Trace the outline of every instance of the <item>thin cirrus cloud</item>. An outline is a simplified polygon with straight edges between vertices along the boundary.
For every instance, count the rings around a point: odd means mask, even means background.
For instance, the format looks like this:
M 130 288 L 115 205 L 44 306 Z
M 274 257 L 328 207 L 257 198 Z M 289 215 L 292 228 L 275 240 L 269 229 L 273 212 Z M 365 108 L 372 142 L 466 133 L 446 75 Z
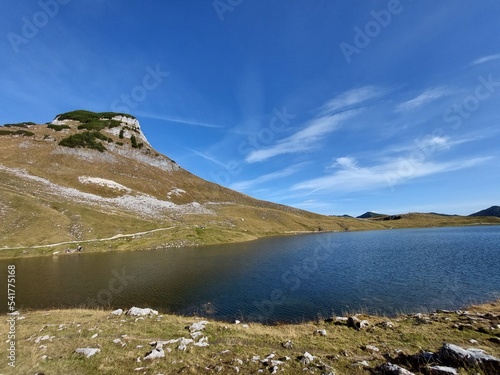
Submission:
M 292 135 L 279 141 L 278 143 L 270 147 L 254 150 L 248 154 L 245 160 L 249 163 L 261 162 L 278 155 L 291 154 L 308 151 L 317 146 L 317 142 L 325 135 L 338 129 L 341 122 L 353 116 L 358 110 L 353 110 L 337 114 L 317 118 L 309 121 L 303 129 Z
M 254 179 L 237 182 L 228 187 L 232 189 L 240 191 L 249 189 L 266 182 L 272 181 L 293 175 L 303 168 L 306 163 L 299 163 L 278 171 L 262 175 Z
M 472 65 L 477 65 L 485 63 L 491 61 L 500 59 L 500 54 L 493 54 L 495 55 L 490 55 L 481 57 L 475 60 L 470 64 Z
M 138 116 L 141 116 L 147 118 L 166 121 L 171 122 L 188 125 L 195 126 L 205 127 L 210 128 L 223 128 L 223 126 L 208 123 L 194 120 L 190 119 L 185 119 L 178 117 L 169 116 L 163 115 L 159 115 L 147 113 L 139 113 Z
M 445 87 L 434 87 L 436 88 L 429 89 L 425 91 L 419 95 L 409 100 L 399 104 L 396 108 L 396 112 L 403 112 L 407 111 L 414 110 L 422 106 L 432 102 L 445 96 L 451 95 L 451 90 Z
M 378 98 L 386 94 L 388 92 L 386 90 L 372 86 L 363 86 L 363 87 L 352 89 L 340 94 L 326 103 L 321 109 L 325 112 L 334 112 L 342 110 L 346 108 L 354 106 L 360 104 L 369 100 Z
M 253 151 L 247 155 L 246 162 L 251 163 L 260 162 L 279 155 L 303 152 L 311 150 L 322 137 L 338 129 L 340 123 L 357 114 L 361 109 L 352 109 L 352 107 L 360 105 L 371 99 L 376 99 L 386 94 L 386 90 L 372 86 L 364 86 L 359 88 L 349 90 L 342 93 L 330 100 L 320 108 L 321 115 L 307 122 L 303 129 L 292 135 L 279 141 L 275 145 L 268 147 Z
M 370 190 L 383 187 L 391 188 L 396 185 L 416 178 L 474 167 L 491 159 L 491 157 L 482 157 L 438 163 L 436 162 L 416 161 L 405 158 L 395 158 L 377 165 L 366 167 L 362 167 L 353 159 L 349 157 L 337 158 L 333 166 L 336 168 L 335 172 L 325 176 L 301 182 L 293 186 L 291 190 L 308 190 L 339 191 L 348 192 L 366 190 Z

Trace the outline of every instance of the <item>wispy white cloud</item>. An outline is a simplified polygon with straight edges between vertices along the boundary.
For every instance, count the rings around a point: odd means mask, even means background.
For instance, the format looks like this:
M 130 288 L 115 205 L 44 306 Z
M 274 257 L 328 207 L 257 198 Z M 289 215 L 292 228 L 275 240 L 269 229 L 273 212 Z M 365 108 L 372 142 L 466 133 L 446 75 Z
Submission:
M 434 101 L 442 97 L 446 96 L 451 95 L 452 91 L 445 87 L 434 87 L 436 88 L 429 89 L 425 91 L 421 94 L 409 100 L 399 104 L 396 108 L 396 112 L 402 112 L 416 109 L 424 105 Z
M 311 150 L 320 139 L 327 134 L 337 130 L 341 121 L 345 120 L 362 110 L 359 106 L 364 103 L 370 100 L 379 98 L 386 94 L 387 90 L 373 86 L 363 86 L 363 87 L 352 89 L 344 92 L 338 95 L 319 108 L 319 116 L 307 122 L 303 125 L 303 129 L 292 135 L 277 142 L 275 145 L 250 152 L 245 159 L 248 163 L 260 162 L 279 155 L 303 152 Z
M 142 117 L 159 120 L 183 124 L 194 126 L 198 126 L 212 128 L 223 128 L 223 126 L 207 123 L 193 120 L 189 119 L 185 119 L 177 117 L 170 116 L 164 115 L 159 115 L 147 113 L 139 113 L 137 115 Z
M 322 108 L 322 112 L 334 112 L 346 109 L 353 106 L 358 105 L 369 100 L 373 99 L 378 98 L 386 94 L 386 90 L 372 86 L 364 86 L 359 88 L 358 88 L 347 91 L 338 95 L 326 103 Z
M 475 60 L 470 64 L 472 65 L 477 65 L 485 63 L 491 61 L 500 59 L 500 54 L 493 54 L 495 55 L 490 55 L 481 57 Z
M 227 168 L 227 166 L 223 163 L 213 157 L 209 155 L 192 149 L 187 149 L 196 155 L 204 159 L 212 162 L 224 168 Z
M 464 169 L 479 165 L 491 159 L 491 157 L 482 157 L 444 162 L 417 161 L 404 158 L 398 157 L 377 165 L 362 167 L 350 157 L 348 164 L 343 160 L 339 163 L 337 158 L 337 164 L 338 168 L 331 174 L 321 177 L 301 182 L 293 186 L 291 190 L 316 190 L 321 189 L 327 191 L 340 191 L 349 192 L 373 189 L 384 187 L 391 187 L 409 180 L 421 177 Z
M 257 185 L 267 182 L 272 181 L 292 175 L 296 173 L 308 163 L 300 163 L 291 166 L 284 169 L 263 175 L 251 180 L 247 180 L 234 183 L 229 186 L 232 189 L 240 191 L 249 189 Z
M 306 123 L 303 129 L 288 137 L 281 140 L 272 146 L 252 151 L 246 156 L 246 161 L 251 163 L 264 161 L 272 157 L 285 154 L 292 154 L 307 151 L 316 146 L 318 141 L 325 135 L 338 129 L 340 123 L 356 114 L 359 110 L 351 110 L 339 114 L 329 115 L 314 119 Z
M 329 168 L 348 168 L 353 169 L 357 168 L 357 162 L 355 158 L 349 156 L 345 156 L 345 157 L 336 158 L 334 164 Z
M 443 150 L 447 150 L 455 146 L 466 143 L 477 141 L 489 137 L 490 132 L 484 135 L 474 134 L 469 134 L 458 137 L 451 137 L 447 135 L 429 135 L 416 139 L 413 141 L 400 144 L 394 144 L 379 152 L 379 156 L 381 155 L 402 154 L 400 153 L 423 152 L 427 157 L 434 152 Z

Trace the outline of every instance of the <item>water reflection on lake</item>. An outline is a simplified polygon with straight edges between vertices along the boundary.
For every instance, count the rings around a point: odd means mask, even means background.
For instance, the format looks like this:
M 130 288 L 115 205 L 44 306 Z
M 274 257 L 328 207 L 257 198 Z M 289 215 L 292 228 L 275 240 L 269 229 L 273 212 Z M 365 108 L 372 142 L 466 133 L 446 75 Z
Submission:
M 108 308 L 150 307 L 166 312 L 205 315 L 222 319 L 264 320 L 269 322 L 284 321 L 298 321 L 354 310 L 391 314 L 402 312 L 433 310 L 437 308 L 458 308 L 470 303 L 498 298 L 500 290 L 500 226 L 415 229 L 322 234 L 269 238 L 247 243 L 144 251 L 69 255 L 1 261 L 1 269 L 6 270 L 9 263 L 17 266 L 17 305 L 26 308 L 53 308 L 83 306 L 100 306 Z

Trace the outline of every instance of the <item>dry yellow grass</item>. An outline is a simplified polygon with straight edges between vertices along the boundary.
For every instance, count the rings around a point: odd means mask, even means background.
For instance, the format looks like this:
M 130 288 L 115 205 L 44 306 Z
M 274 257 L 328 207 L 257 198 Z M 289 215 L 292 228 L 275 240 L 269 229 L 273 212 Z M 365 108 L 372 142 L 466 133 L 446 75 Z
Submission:
M 500 329 L 490 330 L 489 325 L 499 324 L 500 302 L 470 307 L 470 312 L 489 313 L 496 316 L 489 321 L 476 321 L 472 329 L 458 329 L 453 326 L 470 323 L 470 317 L 451 313 L 431 314 L 429 323 L 419 324 L 419 319 L 409 315 L 404 315 L 391 319 L 395 328 L 383 328 L 380 324 L 389 318 L 377 316 L 359 316 L 370 321 L 369 329 L 357 331 L 344 325 L 337 325 L 321 321 L 269 326 L 253 323 L 247 325 L 210 321 L 202 335 L 208 337 L 209 347 L 196 347 L 191 344 L 186 351 L 177 350 L 178 343 L 163 346 L 173 349 L 162 358 L 150 361 L 142 359 L 151 348 L 149 342 L 190 336 L 186 327 L 200 318 L 169 315 L 139 319 L 129 316 L 112 316 L 109 311 L 95 310 L 70 310 L 28 311 L 21 314 L 25 318 L 16 322 L 17 353 L 15 371 L 6 366 L 4 357 L 1 365 L 5 374 L 33 374 L 37 372 L 47 374 L 172 374 L 183 373 L 190 374 L 213 373 L 236 374 L 235 366 L 244 374 L 256 373 L 260 368 L 269 373 L 269 367 L 251 358 L 258 355 L 262 360 L 274 352 L 275 359 L 287 357 L 279 367 L 279 374 L 326 373 L 333 370 L 337 374 L 367 374 L 367 370 L 352 364 L 365 360 L 374 368 L 390 359 L 397 362 L 403 356 L 397 353 L 415 354 L 422 350 L 437 351 L 445 341 L 464 347 L 474 346 L 498 357 L 500 353 L 500 345 L 488 340 L 500 336 Z M 73 351 L 80 347 L 98 348 L 102 351 L 91 358 L 84 358 Z M 307 365 L 301 364 L 298 359 L 306 351 L 317 357 L 313 364 Z M 380 349 L 380 353 L 372 353 L 362 348 L 367 345 L 374 345 Z M 0 337 L 7 337 L 7 326 L 3 323 L 0 327 Z M 326 329 L 327 336 L 312 335 L 318 329 Z M 285 349 L 281 344 L 289 340 L 293 341 L 293 348 Z M 481 371 L 461 369 L 461 373 L 477 374 Z M 36 342 L 38 337 L 49 336 L 49 340 Z M 471 345 L 470 339 L 478 340 L 477 344 Z M 120 339 L 120 343 L 113 343 L 114 339 Z

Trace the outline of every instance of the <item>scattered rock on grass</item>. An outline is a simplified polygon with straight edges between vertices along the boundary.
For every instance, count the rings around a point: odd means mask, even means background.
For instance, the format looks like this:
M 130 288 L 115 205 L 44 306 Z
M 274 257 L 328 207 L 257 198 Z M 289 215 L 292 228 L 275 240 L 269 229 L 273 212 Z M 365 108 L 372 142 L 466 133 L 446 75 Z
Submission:
M 322 329 L 319 329 L 314 332 L 313 333 L 314 336 L 326 336 L 327 334 L 326 330 Z
M 43 335 L 45 336 L 40 336 L 35 339 L 35 343 L 37 344 L 41 342 L 42 341 L 52 341 L 52 339 L 56 336 Z
M 131 307 L 126 313 L 127 315 L 134 316 L 139 316 L 139 317 L 143 316 L 154 315 L 158 315 L 158 311 L 154 310 L 150 308 L 145 308 Z
M 362 347 L 362 349 L 373 354 L 381 352 L 380 351 L 380 349 L 378 347 L 371 345 L 366 345 Z
M 307 352 L 306 351 L 303 355 L 298 357 L 300 363 L 304 365 L 307 365 L 314 361 L 314 360 L 316 357 Z
M 151 360 L 165 357 L 165 354 L 163 349 L 161 348 L 156 348 L 146 354 L 143 359 L 146 360 Z
M 427 369 L 427 371 L 428 375 L 458 375 L 458 371 L 456 368 L 445 366 L 433 366 Z
M 353 365 L 351 366 L 358 367 L 370 367 L 370 364 L 365 360 L 361 361 L 351 364 Z
M 347 321 L 347 326 L 353 328 L 357 330 L 360 330 L 365 328 L 368 327 L 369 324 L 367 320 L 361 320 L 356 317 L 357 316 L 351 316 L 353 317 L 349 317 Z
M 204 330 L 206 328 L 205 326 L 210 322 L 206 321 L 200 321 L 192 324 L 191 326 L 187 327 L 188 330 L 192 332 Z
M 383 373 L 381 374 L 390 375 L 415 375 L 415 374 L 397 365 L 387 362 L 378 367 L 378 369 Z
M 287 341 L 282 343 L 283 348 L 287 349 L 291 349 L 293 348 L 293 344 L 291 340 L 289 340 Z
M 93 356 L 101 351 L 99 348 L 90 348 L 86 347 L 88 348 L 77 348 L 75 351 L 75 353 L 82 354 L 86 357 L 89 358 Z

